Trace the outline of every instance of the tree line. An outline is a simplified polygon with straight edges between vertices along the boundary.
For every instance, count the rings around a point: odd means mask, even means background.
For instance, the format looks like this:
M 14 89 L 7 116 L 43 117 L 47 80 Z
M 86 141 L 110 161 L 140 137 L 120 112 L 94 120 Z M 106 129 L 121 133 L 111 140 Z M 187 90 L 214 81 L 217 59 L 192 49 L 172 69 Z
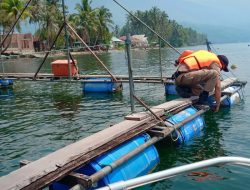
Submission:
M 154 7 L 149 10 L 145 11 L 138 10 L 132 14 L 134 15 L 163 37 L 165 39 L 173 46 L 178 47 L 189 45 L 199 45 L 204 43 L 206 39 L 206 35 L 197 32 L 191 28 L 186 28 L 179 24 L 174 20 L 169 19 L 168 15 L 165 11 L 161 11 L 158 7 Z M 132 34 L 145 34 L 148 38 L 149 42 L 154 43 L 158 43 L 158 37 L 139 22 L 133 16 L 129 15 L 127 17 L 125 26 L 123 26 L 121 30 L 121 34 L 124 35 L 128 32 Z M 164 43 L 163 44 L 164 47 Z
M 156 36 L 131 16 L 127 16 L 126 23 L 121 29 L 113 23 L 111 11 L 103 6 L 94 8 L 91 5 L 93 0 L 81 0 L 75 7 L 75 13 L 67 14 L 67 21 L 75 28 L 77 32 L 90 46 L 100 44 L 108 44 L 110 41 L 112 36 L 114 35 L 118 37 L 128 32 L 132 34 L 145 34 L 148 38 L 150 42 L 158 42 L 157 36 Z M 63 24 L 63 18 L 61 0 L 33 0 L 22 16 L 16 26 L 11 33 L 12 34 L 16 31 L 21 33 L 21 22 L 27 22 L 36 25 L 35 35 L 39 38 L 40 41 L 45 41 L 47 48 L 52 44 L 53 40 L 56 36 L 59 29 Z M 185 28 L 179 24 L 174 20 L 170 20 L 167 13 L 154 6 L 151 10 L 145 11 L 136 11 L 134 14 L 154 30 L 160 34 L 174 46 L 193 45 L 204 43 L 206 36 L 198 33 L 194 30 L 190 28 Z M 6 34 L 24 8 L 28 0 L 1 0 L 0 3 L 0 34 Z M 64 44 L 64 33 L 62 32 L 57 41 L 56 47 L 62 47 Z M 77 39 L 71 34 L 70 41 L 71 46 Z

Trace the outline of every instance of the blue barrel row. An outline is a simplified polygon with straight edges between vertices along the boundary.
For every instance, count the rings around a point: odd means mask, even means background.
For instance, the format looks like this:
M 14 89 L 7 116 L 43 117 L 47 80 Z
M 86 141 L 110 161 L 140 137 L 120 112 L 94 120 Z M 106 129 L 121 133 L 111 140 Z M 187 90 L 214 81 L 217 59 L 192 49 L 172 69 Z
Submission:
M 243 98 L 239 92 L 235 92 L 235 93 L 230 96 L 229 96 L 224 100 L 221 103 L 221 105 L 225 106 L 229 106 L 229 107 L 235 104 L 240 102 L 242 99 Z M 175 84 L 167 83 L 165 85 L 165 91 L 166 95 L 177 95 L 176 89 L 175 88 Z M 239 87 L 236 86 L 232 86 L 225 89 L 224 88 L 224 92 L 229 92 L 227 93 L 234 92 L 235 89 Z M 215 102 L 215 100 L 213 96 L 210 96 L 208 102 L 210 106 L 214 106 L 213 105 Z
M 83 92 L 116 92 L 122 90 L 122 85 L 123 84 L 114 82 L 111 78 L 89 78 L 85 79 L 85 82 L 82 82 L 82 88 Z M 91 82 L 88 82 L 89 81 Z
M 13 80 L 11 79 L 0 79 L 0 87 L 3 88 L 7 88 L 13 85 Z
M 159 156 L 157 150 L 154 145 L 152 145 L 122 165 L 115 169 L 109 174 L 99 181 L 94 187 L 90 188 L 91 189 L 99 188 L 118 181 L 131 179 L 140 176 L 145 175 L 149 173 L 158 165 L 159 161 Z M 136 137 L 126 142 L 112 150 L 101 156 L 95 159 L 86 165 L 75 171 L 75 172 L 87 175 L 89 176 L 99 171 L 104 167 L 109 165 L 120 158 L 146 142 L 151 138 L 148 134 L 144 134 Z M 189 141 L 196 135 L 200 134 L 205 125 L 204 120 L 202 116 L 199 116 L 182 126 L 172 135 L 178 137 L 178 143 L 184 143 Z M 170 117 L 167 121 L 173 123 L 171 124 L 176 124 L 182 121 L 188 117 L 196 113 L 198 111 L 194 108 L 190 107 Z M 57 183 L 52 184 L 50 188 L 54 190 L 68 190 L 70 187 L 66 185 L 59 182 L 55 182 Z

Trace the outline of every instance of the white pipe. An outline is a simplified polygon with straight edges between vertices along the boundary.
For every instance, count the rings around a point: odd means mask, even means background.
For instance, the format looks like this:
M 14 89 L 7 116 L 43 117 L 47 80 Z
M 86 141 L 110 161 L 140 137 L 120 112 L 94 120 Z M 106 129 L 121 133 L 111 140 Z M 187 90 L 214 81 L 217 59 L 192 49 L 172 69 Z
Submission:
M 250 168 L 250 159 L 241 157 L 220 157 L 212 159 L 211 159 L 198 162 L 182 166 L 177 167 L 162 171 L 135 178 L 130 180 L 117 182 L 104 187 L 97 189 L 100 190 L 114 190 L 127 189 L 131 189 L 148 184 L 166 179 L 174 176 L 179 174 L 191 171 L 202 168 L 216 165 L 221 164 L 231 164 L 249 166 Z

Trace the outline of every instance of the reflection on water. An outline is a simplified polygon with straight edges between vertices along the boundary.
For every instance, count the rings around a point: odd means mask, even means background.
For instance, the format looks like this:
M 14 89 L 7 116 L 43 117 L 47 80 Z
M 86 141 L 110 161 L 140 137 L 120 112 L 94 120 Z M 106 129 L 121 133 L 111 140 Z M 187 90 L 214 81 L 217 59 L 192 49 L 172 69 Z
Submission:
M 13 96 L 14 94 L 14 92 L 12 88 L 0 88 L 0 98 L 9 98 Z
M 81 83 L 28 82 L 15 81 L 13 91 L 0 91 L 2 95 L 15 94 L 6 98 L 0 98 L 0 175 L 4 175 L 18 168 L 21 159 L 35 160 L 62 147 L 92 134 L 123 120 L 124 116 L 130 114 L 129 93 L 128 84 L 123 84 L 124 91 L 114 94 L 96 94 L 82 93 Z M 205 116 L 206 126 L 201 136 L 196 138 L 190 143 L 177 146 L 169 141 L 160 142 L 156 145 L 160 155 L 161 162 L 157 169 L 158 171 L 181 165 L 219 156 L 243 156 L 250 157 L 249 145 L 250 141 L 249 127 L 250 123 L 249 117 L 250 107 L 250 89 L 248 84 L 245 90 L 245 101 L 239 105 L 229 108 L 222 108 L 219 113 L 207 112 Z M 249 170 L 238 166 L 221 166 L 217 167 L 207 168 L 182 175 L 147 186 L 143 189 L 214 189 L 250 189 L 249 180 L 250 175 Z M 132 52 L 134 75 L 147 75 L 160 76 L 159 69 L 158 50 L 136 51 Z M 237 68 L 234 72 L 244 80 L 249 80 L 249 68 L 250 62 L 248 58 L 249 50 L 244 48 L 244 44 L 229 44 L 220 46 L 220 53 L 228 55 L 232 63 L 237 62 Z M 175 98 L 174 96 L 165 97 L 163 84 L 135 84 L 136 95 L 141 98 L 150 106 L 156 105 Z M 122 51 L 98 55 L 114 74 L 127 75 L 127 70 L 126 54 Z M 86 55 L 76 57 L 81 74 L 107 74 L 92 56 Z M 5 62 L 6 72 L 35 72 L 42 59 L 27 59 L 29 60 L 16 62 Z M 176 55 L 166 49 L 162 49 L 163 74 L 168 77 L 175 68 L 170 62 L 176 59 Z M 41 72 L 50 72 L 50 63 L 59 57 L 48 58 Z M 136 104 L 136 111 L 144 110 L 140 105 Z M 202 47 L 190 47 L 187 49 L 198 49 Z

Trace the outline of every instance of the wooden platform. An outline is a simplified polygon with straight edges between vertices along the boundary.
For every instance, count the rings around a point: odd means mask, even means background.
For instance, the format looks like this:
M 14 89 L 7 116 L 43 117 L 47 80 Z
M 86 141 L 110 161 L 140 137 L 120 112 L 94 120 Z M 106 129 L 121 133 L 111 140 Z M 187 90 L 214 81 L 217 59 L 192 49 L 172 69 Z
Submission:
M 64 177 L 77 168 L 103 153 L 115 147 L 123 142 L 156 126 L 159 123 L 147 112 L 140 112 L 142 113 L 135 114 L 125 117 L 125 120 L 111 127 L 109 127 L 77 142 L 69 145 L 27 165 L 0 178 L 0 186 L 3 190 L 26 189 L 32 190 L 46 187 L 54 181 Z M 161 117 L 167 112 L 184 105 L 192 104 L 198 97 L 191 99 L 182 99 L 182 98 L 174 100 L 152 107 L 153 112 Z M 237 80 L 233 78 L 222 81 L 222 87 L 223 89 L 229 86 Z
M 10 79 L 16 80 L 31 81 L 42 81 L 61 82 L 69 82 L 68 78 L 69 77 L 59 77 L 49 73 L 39 73 L 35 79 L 34 78 L 34 73 L 0 73 L 0 78 L 3 77 Z M 134 82 L 137 83 L 161 83 L 165 82 L 169 80 L 169 77 L 164 77 L 162 78 L 158 76 L 134 76 Z M 73 76 L 71 81 L 70 82 L 99 82 L 95 80 L 92 81 L 90 80 L 85 80 L 91 78 L 110 78 L 110 75 L 80 75 L 76 76 Z M 130 81 L 129 80 L 128 76 L 122 75 L 113 75 L 117 78 L 118 82 L 128 83 Z

